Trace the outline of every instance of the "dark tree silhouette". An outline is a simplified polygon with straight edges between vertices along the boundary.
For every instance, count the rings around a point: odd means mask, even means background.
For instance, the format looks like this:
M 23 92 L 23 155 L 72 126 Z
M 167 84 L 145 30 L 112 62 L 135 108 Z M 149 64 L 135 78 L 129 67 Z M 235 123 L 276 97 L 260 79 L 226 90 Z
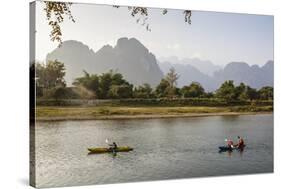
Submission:
M 71 8 L 72 3 L 60 2 L 56 2 L 44 1 L 45 6 L 44 11 L 45 9 L 47 20 L 50 27 L 51 25 L 52 31 L 51 29 L 50 37 L 52 41 L 57 41 L 61 46 L 62 40 L 62 33 L 60 25 L 64 20 L 65 16 L 69 16 L 68 17 L 72 22 L 76 22 L 75 21 L 71 13 L 70 6 Z

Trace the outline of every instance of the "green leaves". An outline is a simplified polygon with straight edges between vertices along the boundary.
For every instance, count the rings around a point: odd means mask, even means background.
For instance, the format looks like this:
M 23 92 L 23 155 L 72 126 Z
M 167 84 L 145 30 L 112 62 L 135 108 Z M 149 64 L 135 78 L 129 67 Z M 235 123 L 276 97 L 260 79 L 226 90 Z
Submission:
M 48 23 L 51 28 L 50 36 L 51 40 L 52 41 L 56 41 L 60 44 L 58 45 L 61 46 L 63 40 L 62 39 L 62 33 L 60 25 L 64 20 L 65 17 L 68 17 L 68 19 L 75 23 L 75 20 L 73 16 L 70 8 L 72 4 L 73 3 L 61 2 L 44 1 L 45 6 L 44 11 L 46 12 L 46 16 Z M 142 7 L 128 6 L 128 8 L 129 12 L 132 17 L 138 17 L 135 22 L 139 23 L 146 28 L 147 31 L 151 31 L 151 29 L 150 25 L 147 21 L 149 17 L 149 15 L 148 8 L 144 7 Z M 189 10 L 184 10 L 183 13 L 185 22 L 191 24 L 191 11 Z M 166 15 L 168 13 L 168 9 L 163 9 L 162 11 L 162 15 Z M 118 8 L 121 6 L 115 5 L 113 5 L 114 8 Z
M 38 63 L 35 66 L 36 72 L 36 76 L 37 80 L 36 81 L 36 85 L 46 89 L 48 89 L 60 86 L 66 86 L 64 78 L 65 74 L 65 69 L 64 64 L 56 60 L 54 61 L 48 61 L 46 65 Z
M 89 72 L 84 71 L 84 76 L 82 77 L 76 78 L 73 84 L 77 87 L 81 88 L 81 87 L 86 89 L 90 91 L 95 94 L 95 98 L 105 99 L 110 98 L 127 98 L 132 97 L 132 93 L 133 85 L 129 84 L 123 77 L 121 73 L 115 73 L 111 70 L 108 72 L 100 75 L 92 74 L 87 73 Z
M 70 10 L 70 5 L 71 7 L 72 3 L 60 2 L 56 2 L 44 1 L 45 6 L 44 10 L 46 13 L 46 17 L 49 25 L 52 29 L 51 30 L 50 37 L 52 41 L 58 41 L 60 46 L 62 43 L 62 33 L 60 25 L 64 20 L 64 16 L 68 16 L 69 19 L 73 22 L 75 22 Z
M 142 85 L 135 88 L 133 94 L 134 97 L 137 98 L 153 98 L 154 96 L 153 90 L 149 84 L 146 83 Z
M 233 81 L 231 80 L 229 81 L 225 81 L 221 86 L 216 92 L 216 97 L 225 99 L 229 101 L 234 100 L 239 100 L 243 101 L 248 100 L 254 100 L 258 99 L 265 100 L 272 100 L 273 98 L 273 88 L 271 87 L 264 87 L 262 88 L 258 91 L 255 89 L 248 86 L 243 83 L 239 83 L 241 84 L 237 86 L 235 86 Z
M 205 93 L 204 88 L 202 87 L 200 83 L 196 82 L 192 82 L 189 86 L 185 86 L 181 89 L 181 93 L 183 97 L 188 98 L 192 97 L 193 98 L 198 97 L 202 97 Z
M 262 100 L 273 100 L 273 93 L 274 95 L 273 87 L 267 86 L 262 88 L 258 91 L 259 93 L 259 95 Z

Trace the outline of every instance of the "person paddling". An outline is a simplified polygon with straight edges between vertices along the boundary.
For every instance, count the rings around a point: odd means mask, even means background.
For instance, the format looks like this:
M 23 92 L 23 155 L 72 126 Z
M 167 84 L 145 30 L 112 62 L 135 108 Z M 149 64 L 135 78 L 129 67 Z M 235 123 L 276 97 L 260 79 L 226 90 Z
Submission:
M 116 153 L 117 148 L 118 148 L 116 143 L 114 142 L 111 144 L 109 144 L 110 148 L 114 154 L 115 153 Z
M 234 144 L 232 140 L 228 139 L 225 139 L 226 143 L 227 141 L 227 146 L 231 149 L 235 148 L 234 147 Z
M 237 136 L 238 140 L 238 142 L 235 146 L 239 149 L 245 148 L 243 147 L 245 146 L 243 138 L 239 136 Z
M 116 143 L 117 142 L 112 142 L 114 143 L 110 144 L 108 139 L 106 139 L 105 142 L 109 145 L 109 149 L 114 153 L 116 153 L 116 151 L 118 147 Z

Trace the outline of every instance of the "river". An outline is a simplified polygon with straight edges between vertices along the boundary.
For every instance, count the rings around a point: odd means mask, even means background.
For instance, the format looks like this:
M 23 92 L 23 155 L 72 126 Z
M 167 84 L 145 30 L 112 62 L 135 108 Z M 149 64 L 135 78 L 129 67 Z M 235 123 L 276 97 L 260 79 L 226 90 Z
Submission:
M 257 115 L 229 116 L 159 119 L 113 120 L 70 121 L 48 122 L 36 122 L 36 181 L 38 187 L 64 186 L 144 181 L 183 178 L 199 177 L 273 172 L 273 114 L 261 114 Z M 115 156 L 107 154 L 88 155 L 87 147 L 101 147 L 106 146 L 105 139 L 107 138 L 112 141 L 116 141 L 118 145 L 123 146 L 130 145 L 135 151 L 119 153 Z M 224 145 L 224 138 L 230 138 L 236 140 L 237 134 L 245 138 L 246 146 L 242 154 L 236 150 L 231 153 L 218 153 L 218 146 Z

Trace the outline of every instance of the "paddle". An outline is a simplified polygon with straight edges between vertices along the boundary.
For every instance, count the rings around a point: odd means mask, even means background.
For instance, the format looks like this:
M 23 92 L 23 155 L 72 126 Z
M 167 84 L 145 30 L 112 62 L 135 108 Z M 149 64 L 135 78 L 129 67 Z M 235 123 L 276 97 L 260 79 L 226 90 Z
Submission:
M 109 145 L 110 146 L 112 146 L 111 142 L 110 144 L 108 140 L 109 139 L 105 139 L 105 143 Z
M 116 153 L 115 148 L 114 150 L 111 146 L 113 145 L 111 144 L 109 144 L 109 140 L 107 139 L 104 141 L 109 145 L 111 150 L 112 150 L 113 156 L 116 156 Z
M 108 145 L 109 143 L 108 139 L 107 138 L 105 141 Z

